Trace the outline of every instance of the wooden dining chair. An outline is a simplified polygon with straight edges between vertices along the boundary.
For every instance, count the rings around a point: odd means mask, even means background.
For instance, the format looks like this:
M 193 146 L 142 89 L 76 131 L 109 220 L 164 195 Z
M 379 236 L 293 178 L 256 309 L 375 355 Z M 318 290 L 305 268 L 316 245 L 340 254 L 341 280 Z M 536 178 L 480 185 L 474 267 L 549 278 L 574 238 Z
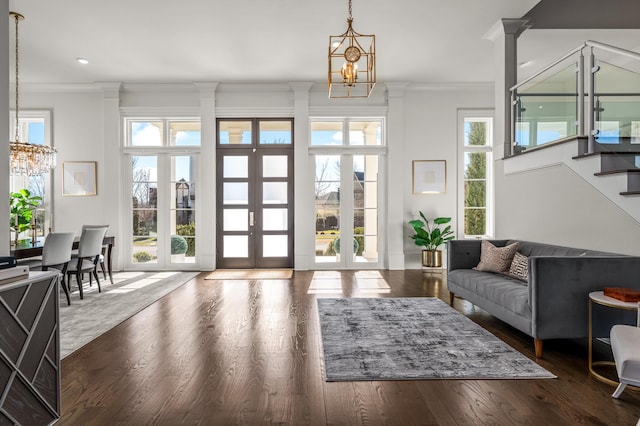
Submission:
M 102 250 L 102 242 L 107 228 L 94 228 L 96 229 L 87 228 L 82 232 L 78 247 L 77 259 L 69 263 L 67 271 L 67 280 L 70 285 L 71 275 L 75 275 L 77 284 L 79 288 L 80 298 L 83 299 L 83 293 L 82 274 L 88 272 L 90 283 L 92 282 L 92 275 L 95 277 L 99 292 L 101 292 L 101 288 L 97 271 L 97 267 Z
M 70 298 L 69 291 L 65 278 L 71 257 L 74 233 L 49 233 L 46 238 L 43 246 L 42 257 L 40 268 L 43 272 L 53 268 L 62 274 L 61 286 L 65 293 L 68 304 L 70 306 Z

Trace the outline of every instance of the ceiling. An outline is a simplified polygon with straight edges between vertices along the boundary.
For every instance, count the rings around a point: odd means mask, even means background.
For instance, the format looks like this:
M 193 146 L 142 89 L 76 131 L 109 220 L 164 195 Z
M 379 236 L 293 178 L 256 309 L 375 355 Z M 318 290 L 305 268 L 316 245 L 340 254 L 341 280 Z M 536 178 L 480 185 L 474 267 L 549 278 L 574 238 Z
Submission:
M 325 81 L 329 35 L 339 35 L 346 30 L 347 0 L 183 0 L 178 2 L 162 0 L 110 1 L 86 0 L 9 0 L 10 10 L 22 13 L 26 19 L 20 23 L 20 81 L 25 84 L 46 83 L 89 83 L 101 81 L 144 82 L 188 82 L 192 81 L 255 82 Z M 353 0 L 354 29 L 359 33 L 376 35 L 378 81 L 397 81 L 420 83 L 493 82 L 494 66 L 493 43 L 483 37 L 500 18 L 519 18 L 537 4 L 539 0 Z M 566 41 L 557 41 L 558 30 L 528 30 L 521 37 L 519 55 L 523 61 L 534 61 L 529 69 L 539 68 L 587 39 L 598 39 L 592 31 L 581 30 L 562 33 Z M 622 47 L 633 48 L 640 43 L 639 30 L 603 30 Z M 81 65 L 75 60 L 79 57 L 89 59 L 89 65 Z M 10 41 L 12 47 L 14 26 L 10 22 Z

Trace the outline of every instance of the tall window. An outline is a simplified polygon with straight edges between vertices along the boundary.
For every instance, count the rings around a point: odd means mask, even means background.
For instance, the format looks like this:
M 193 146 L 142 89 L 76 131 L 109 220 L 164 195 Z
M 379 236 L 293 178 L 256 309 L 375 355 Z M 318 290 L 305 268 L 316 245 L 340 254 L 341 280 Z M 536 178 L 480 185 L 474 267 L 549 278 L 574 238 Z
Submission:
M 42 200 L 34 213 L 37 236 L 44 236 L 52 226 L 50 183 L 50 172 L 37 176 L 10 176 L 10 192 L 16 192 L 21 189 L 28 189 L 32 196 L 40 196 Z M 50 119 L 51 115 L 50 111 L 21 110 L 19 120 L 19 135 L 20 141 L 27 142 L 38 145 L 51 145 L 50 124 Z M 13 140 L 15 135 L 15 111 L 12 110 L 10 120 L 10 140 Z
M 492 141 L 493 121 L 492 114 L 487 111 L 460 111 L 459 115 L 460 153 L 460 174 L 459 181 L 462 185 L 459 189 L 460 205 L 464 206 L 459 213 L 459 222 L 461 228 L 458 233 L 466 238 L 478 238 L 492 236 L 493 232 L 492 207 L 493 200 L 492 193 Z
M 144 268 L 149 267 L 163 268 L 178 264 L 196 264 L 197 249 L 196 194 L 197 169 L 199 161 L 200 135 L 200 121 L 196 119 L 140 118 L 127 118 L 125 122 L 126 135 L 125 140 L 125 149 L 130 167 L 130 198 L 131 202 L 129 260 L 130 266 Z

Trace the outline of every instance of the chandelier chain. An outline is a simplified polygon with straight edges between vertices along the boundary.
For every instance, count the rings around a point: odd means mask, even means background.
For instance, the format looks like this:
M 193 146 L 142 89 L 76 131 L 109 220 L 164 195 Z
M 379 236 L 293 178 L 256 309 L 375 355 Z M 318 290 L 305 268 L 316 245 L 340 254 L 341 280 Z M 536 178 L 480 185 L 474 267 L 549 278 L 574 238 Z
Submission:
M 18 47 L 19 41 L 18 36 L 19 15 L 14 15 L 15 21 L 15 79 L 15 95 L 16 99 L 15 104 L 15 120 L 16 124 L 15 133 L 15 141 L 19 142 L 19 84 L 19 51 Z
M 348 7 L 349 21 L 352 21 L 352 1 L 350 0 L 348 2 Z

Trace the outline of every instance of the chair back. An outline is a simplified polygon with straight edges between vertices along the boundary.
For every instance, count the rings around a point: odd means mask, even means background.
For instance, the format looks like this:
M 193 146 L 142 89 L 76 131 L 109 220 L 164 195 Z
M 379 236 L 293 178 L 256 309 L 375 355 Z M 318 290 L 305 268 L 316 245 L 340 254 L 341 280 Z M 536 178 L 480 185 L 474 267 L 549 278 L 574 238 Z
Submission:
M 70 261 L 74 236 L 74 233 L 49 233 L 45 240 L 42 253 L 42 266 L 51 266 L 64 264 Z
M 107 228 L 87 228 L 82 232 L 78 247 L 78 258 L 84 258 L 95 257 L 101 254 L 102 248 L 102 242 L 106 233 Z
M 84 231 L 86 229 L 92 229 L 103 228 L 108 229 L 110 225 L 82 225 L 82 231 Z

